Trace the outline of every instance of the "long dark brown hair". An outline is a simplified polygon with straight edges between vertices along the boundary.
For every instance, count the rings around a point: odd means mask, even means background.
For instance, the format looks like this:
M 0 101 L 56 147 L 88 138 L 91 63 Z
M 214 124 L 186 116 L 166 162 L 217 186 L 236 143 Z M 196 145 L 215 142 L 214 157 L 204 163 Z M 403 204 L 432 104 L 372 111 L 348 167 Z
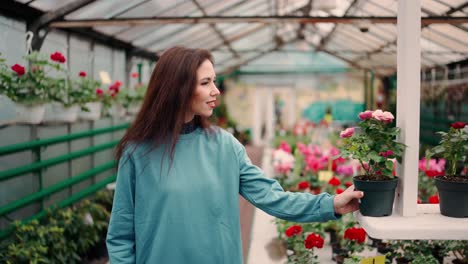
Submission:
M 116 160 L 119 161 L 129 143 L 136 144 L 146 142 L 150 142 L 153 149 L 166 143 L 170 148 L 165 150 L 169 150 L 171 161 L 173 160 L 175 147 L 185 120 L 185 115 L 189 109 L 192 97 L 194 93 L 197 83 L 197 71 L 199 67 L 204 61 L 209 60 L 213 63 L 213 57 L 209 51 L 202 49 L 192 49 L 181 47 L 174 47 L 165 51 L 157 62 L 151 76 L 141 109 L 130 127 L 117 145 L 115 153 Z M 195 116 L 196 125 L 207 129 L 210 125 L 206 117 Z

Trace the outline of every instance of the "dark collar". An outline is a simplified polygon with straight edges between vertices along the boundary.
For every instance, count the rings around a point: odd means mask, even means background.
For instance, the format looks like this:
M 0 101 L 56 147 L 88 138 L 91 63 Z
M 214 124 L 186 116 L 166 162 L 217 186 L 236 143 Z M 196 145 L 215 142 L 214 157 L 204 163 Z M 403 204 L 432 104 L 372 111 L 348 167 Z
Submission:
M 198 126 L 195 121 L 195 118 L 190 121 L 190 122 L 183 124 L 180 134 L 188 134 L 192 132 L 197 129 Z

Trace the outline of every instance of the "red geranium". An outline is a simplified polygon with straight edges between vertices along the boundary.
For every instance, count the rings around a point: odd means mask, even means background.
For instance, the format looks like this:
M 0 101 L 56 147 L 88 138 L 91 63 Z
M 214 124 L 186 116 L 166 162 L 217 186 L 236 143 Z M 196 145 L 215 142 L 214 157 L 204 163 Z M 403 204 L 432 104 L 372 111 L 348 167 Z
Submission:
M 426 170 L 425 172 L 426 176 L 430 177 L 434 177 L 441 176 L 445 175 L 445 172 L 443 171 L 440 172 L 436 170 Z
M 55 52 L 50 55 L 51 60 L 57 62 L 61 63 L 65 63 L 66 59 L 63 54 L 62 54 L 59 52 Z
M 303 182 L 298 183 L 298 189 L 302 190 L 305 189 L 309 188 L 310 186 L 309 182 L 305 181 L 301 181 Z
M 336 190 L 336 194 L 340 194 L 344 192 L 344 190 L 340 188 L 337 188 Z
M 139 77 L 139 73 L 135 72 L 134 71 L 131 75 L 131 77 L 135 79 Z
M 25 68 L 22 66 L 18 64 L 14 64 L 11 68 L 14 72 L 16 72 L 18 76 L 21 76 L 25 74 Z
M 351 227 L 353 228 L 349 228 L 345 231 L 344 238 L 349 240 L 359 242 L 357 243 L 362 243 L 364 242 L 366 237 L 366 233 L 364 229 L 363 228 L 359 228 Z
M 293 235 L 297 235 L 301 233 L 302 231 L 302 227 L 299 225 L 295 225 L 290 227 L 285 231 L 285 235 L 288 237 L 292 237 Z
M 101 89 L 100 88 L 96 89 L 96 95 L 99 95 L 97 96 L 102 95 L 104 94 L 104 91 Z
M 332 185 L 333 186 L 338 186 L 342 183 L 341 182 L 337 177 L 335 177 L 331 178 L 328 182 L 328 184 Z
M 349 187 L 354 184 L 351 182 L 345 182 L 345 186 L 348 187 Z
M 462 122 L 455 122 L 451 124 L 451 128 L 452 127 L 456 129 L 463 129 L 466 125 L 466 123 Z
M 438 204 L 439 202 L 439 197 L 436 193 L 436 195 L 430 196 L 429 199 L 429 203 L 432 204 Z
M 307 249 L 311 249 L 314 247 L 318 248 L 322 248 L 324 244 L 324 240 L 320 235 L 312 233 L 313 234 L 308 235 L 304 242 L 304 244 Z
M 87 75 L 85 71 L 80 71 L 79 74 L 80 77 L 86 77 Z

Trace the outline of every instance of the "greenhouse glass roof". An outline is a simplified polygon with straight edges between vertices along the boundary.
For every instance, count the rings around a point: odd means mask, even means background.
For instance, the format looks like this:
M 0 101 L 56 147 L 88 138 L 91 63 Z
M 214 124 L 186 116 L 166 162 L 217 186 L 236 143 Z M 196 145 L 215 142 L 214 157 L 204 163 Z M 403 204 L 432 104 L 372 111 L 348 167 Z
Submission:
M 397 28 L 396 21 L 398 1 L 394 0 L 226 0 L 178 0 L 172 1 L 160 0 L 16 0 L 51 15 L 60 11 L 64 14 L 47 25 L 54 28 L 80 28 L 91 29 L 106 36 L 129 43 L 138 48 L 159 54 L 169 47 L 179 45 L 195 48 L 205 48 L 213 51 L 216 61 L 216 67 L 219 72 L 228 72 L 247 64 L 243 69 L 252 70 L 254 66 L 269 65 L 269 69 L 287 68 L 292 65 L 289 69 L 321 65 L 316 60 L 332 63 L 332 67 L 338 68 L 347 66 L 360 69 L 371 69 L 381 76 L 396 73 L 396 46 Z M 422 9 L 421 58 L 422 68 L 448 64 L 466 59 L 468 55 L 468 0 L 422 0 Z M 340 59 L 334 61 L 328 55 Z

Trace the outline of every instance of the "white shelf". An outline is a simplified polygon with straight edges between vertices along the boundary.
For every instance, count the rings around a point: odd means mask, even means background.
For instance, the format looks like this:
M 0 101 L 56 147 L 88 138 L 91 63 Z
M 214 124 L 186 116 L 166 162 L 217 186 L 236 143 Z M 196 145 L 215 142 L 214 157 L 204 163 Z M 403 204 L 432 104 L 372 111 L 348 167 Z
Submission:
M 359 211 L 354 214 L 357 220 L 370 237 L 381 239 L 400 239 L 404 240 L 423 239 L 446 240 L 468 240 L 468 218 L 457 218 L 447 217 L 440 214 L 439 204 L 418 204 L 417 209 L 417 216 L 405 217 L 396 214 L 386 217 L 372 217 L 362 216 Z

